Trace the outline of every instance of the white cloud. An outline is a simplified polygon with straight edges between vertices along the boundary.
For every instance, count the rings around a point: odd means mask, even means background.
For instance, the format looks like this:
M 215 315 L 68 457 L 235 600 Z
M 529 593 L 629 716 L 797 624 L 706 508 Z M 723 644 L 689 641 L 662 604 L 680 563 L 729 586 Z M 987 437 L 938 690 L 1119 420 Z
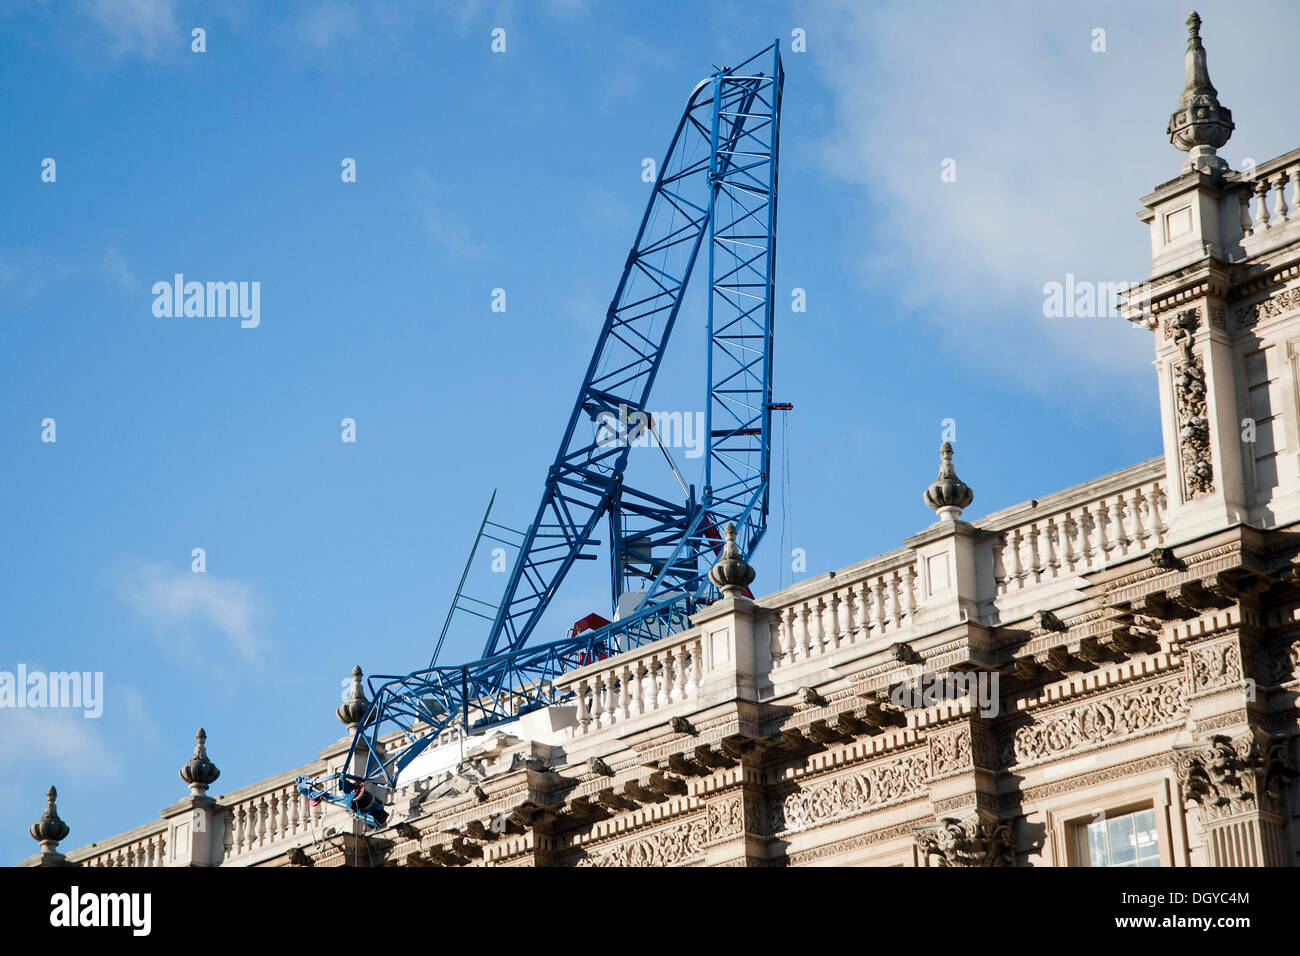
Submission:
M 161 563 L 141 562 L 119 574 L 115 583 L 117 596 L 146 620 L 161 645 L 168 650 L 193 650 L 201 641 L 200 629 L 206 628 L 219 634 L 246 659 L 255 660 L 265 651 L 265 643 L 257 632 L 258 605 L 252 585 L 232 578 L 222 578 L 210 572 L 199 573 Z
M 439 198 L 445 194 L 445 189 L 431 179 L 426 170 L 420 168 L 415 171 L 416 182 L 412 201 L 418 210 L 429 234 L 436 242 L 455 257 L 463 259 L 482 259 L 486 253 L 485 247 L 471 235 L 469 231 L 445 211 Z
M 96 258 L 91 255 L 52 256 L 29 247 L 15 247 L 0 251 L 0 299 L 23 303 L 31 301 L 51 287 L 57 287 L 66 281 L 87 277 L 107 279 L 129 291 L 135 292 L 141 289 L 126 257 L 115 248 L 108 247 Z
M 851 262 L 866 288 L 888 286 L 930 326 L 930 338 L 955 351 L 974 351 L 1033 390 L 1056 389 L 1059 370 L 1082 365 L 1102 374 L 1089 388 L 1114 375 L 1135 383 L 1149 378 L 1150 342 L 1120 319 L 1048 320 L 1042 315 L 1042 286 L 1071 272 L 1081 279 L 1116 282 L 1144 279 L 1150 264 L 1147 230 L 1135 217 L 1139 197 L 1178 174 L 1185 157 L 1169 144 L 1163 130 L 1184 83 L 1185 8 L 1103 4 L 1082 15 L 1072 8 L 1012 4 L 993 12 L 988 6 L 945 4 L 939 17 L 931 6 L 823 3 L 808 20 L 809 53 L 786 55 L 788 74 L 808 63 L 832 94 L 831 130 L 815 147 L 814 161 L 853 188 L 845 191 L 858 210 Z M 1294 112 L 1283 59 L 1263 67 L 1276 81 L 1261 82 L 1255 29 L 1226 6 L 1202 10 L 1211 77 L 1240 127 L 1226 154 L 1245 140 L 1247 115 L 1262 126 Z M 948 157 L 957 160 L 957 182 L 941 182 L 941 163 Z M 1107 53 L 1091 52 L 1092 30 L 1107 29 Z M 1296 145 L 1276 138 L 1270 157 Z M 787 79 L 787 102 L 793 107 L 797 88 Z M 1276 20 L 1261 11 L 1259 23 Z
M 110 277 L 125 289 L 130 290 L 136 290 L 140 288 L 139 284 L 125 257 L 113 247 L 105 250 L 102 262 L 102 269 L 105 274 Z
M 120 776 L 119 756 L 113 753 L 109 741 L 127 738 L 137 743 L 158 741 L 159 731 L 149 714 L 143 695 L 133 686 L 110 684 L 102 688 L 102 712 L 100 718 L 88 718 L 83 708 L 41 707 L 6 707 L 0 710 L 0 767 L 8 771 L 29 770 L 38 765 L 52 772 L 80 776 L 92 769 L 97 778 L 116 781 Z M 26 661 L 27 674 L 50 672 L 38 662 Z M 4 662 L 4 668 L 14 673 L 17 661 Z
M 109 39 L 111 53 L 116 56 L 138 55 L 146 59 L 153 59 L 173 46 L 182 46 L 188 50 L 188 32 L 179 30 L 175 17 L 175 3 L 171 0 L 84 0 L 83 5 L 89 15 Z
M 298 33 L 305 42 L 318 50 L 327 50 L 338 41 L 351 38 L 358 28 L 357 12 L 355 8 L 339 2 L 324 2 L 315 4 L 307 8 L 298 24 Z
M 105 746 L 97 721 L 86 719 L 80 709 L 41 708 L 37 709 L 7 707 L 0 711 L 4 732 L 0 734 L 0 767 L 14 767 L 38 758 L 55 769 L 73 773 L 98 765 Z

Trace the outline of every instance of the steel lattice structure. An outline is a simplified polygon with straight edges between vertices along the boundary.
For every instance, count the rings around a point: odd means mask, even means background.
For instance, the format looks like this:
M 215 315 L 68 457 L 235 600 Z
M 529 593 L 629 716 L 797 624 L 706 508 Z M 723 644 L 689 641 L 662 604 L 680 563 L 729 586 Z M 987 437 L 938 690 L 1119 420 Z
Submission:
M 552 682 L 566 670 L 686 629 L 691 613 L 717 596 L 707 577 L 727 523 L 736 524 L 741 552 L 749 557 L 763 536 L 768 511 L 778 155 L 783 73 L 778 42 L 735 67 L 719 69 L 692 91 L 662 163 L 532 522 L 528 527 L 479 660 L 461 666 L 434 666 L 400 677 L 371 676 L 371 704 L 355 735 L 346 772 L 324 781 L 298 780 L 303 793 L 341 804 L 372 825 L 385 823 L 384 797 L 403 769 L 450 724 L 465 730 L 485 728 L 563 698 Z M 647 421 L 648 401 L 700 250 L 707 252 L 709 272 L 706 444 L 702 489 L 683 485 L 683 501 L 637 489 L 623 479 L 630 451 L 622 424 Z M 613 607 L 623 610 L 614 622 L 556 642 L 528 645 L 548 605 L 574 562 L 591 557 L 602 521 L 608 525 Z M 396 747 L 380 743 L 396 730 L 404 734 Z

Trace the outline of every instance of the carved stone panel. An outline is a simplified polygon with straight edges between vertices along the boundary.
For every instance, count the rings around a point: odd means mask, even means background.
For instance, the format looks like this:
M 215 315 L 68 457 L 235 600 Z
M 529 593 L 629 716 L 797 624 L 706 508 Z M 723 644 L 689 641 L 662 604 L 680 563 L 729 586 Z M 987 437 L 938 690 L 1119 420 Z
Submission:
M 925 795 L 928 791 L 929 760 L 925 756 L 914 754 L 896 760 L 870 765 L 855 772 L 817 781 L 804 788 L 773 799 L 769 805 L 769 832 L 773 834 L 802 830 L 846 816 L 892 803 Z
M 706 813 L 682 822 L 655 830 L 642 836 L 609 846 L 591 850 L 576 863 L 581 866 L 620 867 L 653 867 L 682 865 L 702 857 L 712 823 Z
M 1179 314 L 1174 323 L 1174 340 L 1180 351 L 1181 358 L 1173 366 L 1173 382 L 1184 500 L 1191 500 L 1214 492 L 1214 477 L 1210 437 L 1205 373 L 1201 357 L 1193 353 L 1192 346 L 1199 323 L 1199 311 L 1194 309 Z
M 963 726 L 950 731 L 929 735 L 929 747 L 931 766 L 931 776 L 936 779 L 971 770 L 973 766 L 972 758 L 971 737 L 969 727 Z
M 1191 648 L 1189 674 L 1192 692 L 1197 693 L 1240 684 L 1243 676 L 1240 648 L 1236 638 L 1225 641 Z
M 1185 719 L 1185 697 L 1181 678 L 1170 678 L 1117 693 L 1093 698 L 1079 704 L 1043 714 L 1031 723 L 1019 727 L 1002 737 L 1002 759 L 1008 767 L 1058 756 L 1174 724 Z

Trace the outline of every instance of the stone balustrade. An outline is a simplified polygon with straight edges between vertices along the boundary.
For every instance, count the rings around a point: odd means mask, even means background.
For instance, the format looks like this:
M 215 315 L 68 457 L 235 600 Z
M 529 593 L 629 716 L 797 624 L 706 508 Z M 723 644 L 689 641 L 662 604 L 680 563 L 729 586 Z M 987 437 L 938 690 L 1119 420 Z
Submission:
M 167 821 L 160 820 L 120 835 L 102 844 L 96 844 L 76 850 L 68 854 L 68 860 L 87 867 L 158 867 L 166 865 L 167 839 Z
M 1244 171 L 1240 176 L 1236 197 L 1239 205 L 1243 244 L 1251 254 L 1259 252 L 1256 246 L 1270 234 L 1300 217 L 1300 150 L 1296 150 Z
M 998 595 L 1021 590 L 1051 579 L 1102 568 L 1111 561 L 1146 552 L 1163 544 L 1168 527 L 1166 517 L 1167 498 L 1163 480 L 1150 480 L 1084 502 L 1068 506 L 1003 531 L 1000 541 L 993 546 L 994 575 Z
M 321 827 L 325 808 L 323 804 L 314 805 L 298 791 L 294 783 L 289 782 L 247 796 L 224 808 L 225 824 L 223 831 L 223 858 L 237 862 L 241 857 L 278 845 L 303 840 Z
M 913 623 L 919 604 L 916 560 L 910 556 L 898 564 L 836 584 L 832 589 L 776 608 L 768 620 L 772 669 L 777 671 L 802 661 L 885 635 L 900 639 L 913 629 Z
M 708 669 L 703 636 L 698 628 L 672 638 L 637 648 L 572 672 L 556 683 L 559 688 L 572 690 L 577 711 L 575 733 L 583 735 L 610 725 L 643 716 L 697 697 L 705 681 Z

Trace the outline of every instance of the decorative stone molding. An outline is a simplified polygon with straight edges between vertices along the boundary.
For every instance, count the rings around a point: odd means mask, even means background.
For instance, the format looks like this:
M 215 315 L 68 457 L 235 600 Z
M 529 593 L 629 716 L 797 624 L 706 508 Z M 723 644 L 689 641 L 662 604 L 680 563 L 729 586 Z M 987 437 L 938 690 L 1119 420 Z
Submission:
M 1184 499 L 1191 500 L 1214 492 L 1214 475 L 1210 440 L 1205 375 L 1201 357 L 1193 353 L 1192 346 L 1199 323 L 1199 309 L 1192 309 L 1180 313 L 1175 320 L 1174 340 L 1180 351 L 1181 360 L 1174 365 L 1173 376 Z
M 1011 819 L 999 819 L 976 814 L 963 820 L 948 817 L 916 830 L 916 843 L 921 855 L 940 867 L 1013 866 L 1015 861 L 1015 841 Z
M 847 815 L 922 796 L 928 792 L 929 758 L 918 754 L 913 754 L 896 760 L 870 765 L 855 773 L 838 775 L 770 801 L 768 828 L 772 835 L 805 830 Z
M 1091 699 L 1079 704 L 1046 714 L 1002 736 L 1000 758 L 1005 766 L 1018 765 L 1062 755 L 1175 724 L 1185 719 L 1185 696 L 1181 678 L 1174 678 L 1152 683 L 1118 693 Z
M 1004 795 L 1000 798 L 999 805 L 1004 810 L 1010 810 L 1102 784 L 1108 784 L 1137 777 L 1150 771 L 1166 768 L 1170 761 L 1166 751 L 1140 757 L 1134 760 L 1102 769 L 1083 773 L 1060 780 L 1042 784 Z
M 1280 292 L 1255 304 L 1236 308 L 1233 312 L 1233 332 L 1240 332 L 1253 327 L 1260 321 L 1279 317 L 1294 310 L 1300 309 L 1300 285 Z
M 709 841 L 710 823 L 706 814 L 651 832 L 644 836 L 617 844 L 607 849 L 590 851 L 576 863 L 580 866 L 618 867 L 637 866 L 647 867 L 681 865 L 703 856 L 704 847 Z

